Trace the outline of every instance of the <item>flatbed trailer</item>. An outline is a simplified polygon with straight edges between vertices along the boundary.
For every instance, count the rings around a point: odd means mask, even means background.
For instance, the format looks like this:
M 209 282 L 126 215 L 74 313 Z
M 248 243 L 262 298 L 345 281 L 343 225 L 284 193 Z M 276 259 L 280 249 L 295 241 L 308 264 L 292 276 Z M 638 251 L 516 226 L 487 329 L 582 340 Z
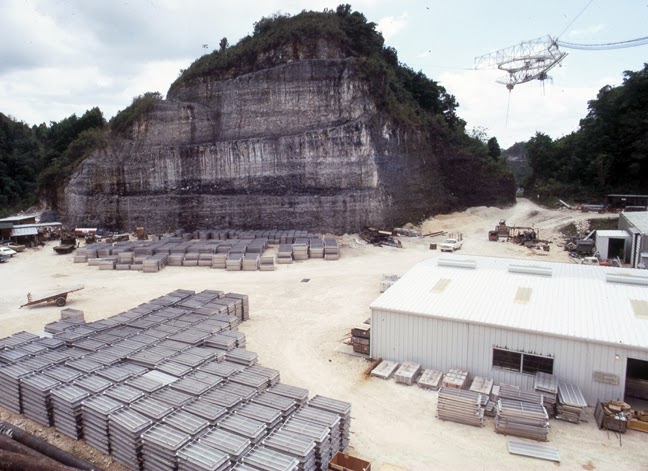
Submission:
M 59 307 L 65 306 L 68 294 L 84 289 L 84 286 L 81 285 L 73 287 L 54 291 L 36 296 L 29 293 L 27 295 L 28 302 L 25 304 L 20 306 L 20 308 L 45 303 L 54 302 Z

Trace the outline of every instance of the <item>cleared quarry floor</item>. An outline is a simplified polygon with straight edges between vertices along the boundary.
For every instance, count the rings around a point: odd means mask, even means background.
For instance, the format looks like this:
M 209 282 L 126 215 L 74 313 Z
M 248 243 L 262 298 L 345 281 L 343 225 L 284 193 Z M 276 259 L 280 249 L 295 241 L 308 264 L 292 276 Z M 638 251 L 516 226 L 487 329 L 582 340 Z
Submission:
M 45 291 L 58 286 L 85 285 L 85 290 L 70 295 L 67 307 L 84 310 L 88 322 L 113 315 L 178 288 L 196 290 L 215 289 L 245 293 L 250 297 L 250 319 L 238 328 L 247 335 L 247 349 L 258 353 L 260 364 L 280 370 L 282 382 L 308 388 L 312 392 L 352 402 L 351 444 L 348 452 L 372 461 L 372 469 L 380 470 L 387 462 L 409 470 L 556 469 L 554 463 L 509 455 L 506 445 L 507 437 L 495 433 L 492 419 L 487 418 L 486 427 L 477 428 L 441 421 L 436 418 L 436 393 L 368 377 L 364 373 L 369 364 L 366 360 L 340 353 L 338 349 L 354 324 L 362 322 L 369 317 L 368 305 L 378 296 L 381 277 L 384 273 L 403 273 L 416 263 L 436 253 L 429 250 L 429 244 L 440 240 L 402 238 L 404 249 L 378 248 L 359 243 L 356 235 L 342 237 L 342 258 L 338 261 L 311 260 L 278 266 L 274 272 L 230 272 L 201 267 L 168 267 L 157 273 L 102 271 L 84 264 L 72 264 L 72 255 L 55 255 L 51 245 L 16 255 L 10 262 L 0 265 L 0 337 L 23 330 L 41 332 L 45 324 L 59 318 L 60 309 L 53 305 L 19 309 L 26 301 L 27 292 Z M 512 224 L 538 227 L 542 238 L 558 237 L 557 229 L 570 222 L 609 215 L 595 215 L 566 210 L 552 211 L 543 209 L 521 199 L 516 206 L 507 209 L 477 208 L 428 220 L 422 226 L 423 233 L 444 230 L 464 233 L 464 248 L 457 254 L 474 254 L 564 261 L 569 263 L 567 253 L 554 245 L 548 253 L 505 243 L 487 242 L 487 233 L 501 218 Z M 552 420 L 548 444 L 559 449 L 562 469 L 635 470 L 648 469 L 648 434 L 632 431 L 621 436 L 597 430 L 590 410 L 588 423 L 578 425 Z M 50 429 L 0 409 L 0 419 L 10 421 L 108 470 L 123 470 L 121 466 L 94 449 L 60 435 Z

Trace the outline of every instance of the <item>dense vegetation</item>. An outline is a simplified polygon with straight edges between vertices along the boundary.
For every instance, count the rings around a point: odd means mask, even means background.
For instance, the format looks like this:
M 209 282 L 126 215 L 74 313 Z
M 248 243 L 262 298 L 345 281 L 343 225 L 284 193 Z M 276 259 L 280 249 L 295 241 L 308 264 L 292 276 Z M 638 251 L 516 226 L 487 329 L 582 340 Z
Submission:
M 377 102 L 399 120 L 415 124 L 426 124 L 431 117 L 436 117 L 453 129 L 466 124 L 456 116 L 457 101 L 442 86 L 426 77 L 422 72 L 417 72 L 399 63 L 396 49 L 384 46 L 384 38 L 376 29 L 376 23 L 368 22 L 363 14 L 351 10 L 350 5 L 340 5 L 335 9 L 322 12 L 304 11 L 294 16 L 278 14 L 255 22 L 253 35 L 244 37 L 235 46 L 227 47 L 227 41 L 224 37 L 219 49 L 196 60 L 170 87 L 170 95 L 178 87 L 206 76 L 222 79 L 269 67 L 278 63 L 284 63 L 296 55 L 293 50 L 305 51 L 306 57 L 315 57 L 318 45 L 322 40 L 338 48 L 342 56 L 358 58 L 364 75 Z
M 557 140 L 539 132 L 525 144 L 532 173 L 526 185 L 543 199 L 558 197 L 577 201 L 599 197 L 609 193 L 648 194 L 648 104 L 648 63 L 638 72 L 626 71 L 622 85 L 616 87 L 606 86 L 599 91 L 597 98 L 589 102 L 587 116 L 581 120 L 579 130 Z

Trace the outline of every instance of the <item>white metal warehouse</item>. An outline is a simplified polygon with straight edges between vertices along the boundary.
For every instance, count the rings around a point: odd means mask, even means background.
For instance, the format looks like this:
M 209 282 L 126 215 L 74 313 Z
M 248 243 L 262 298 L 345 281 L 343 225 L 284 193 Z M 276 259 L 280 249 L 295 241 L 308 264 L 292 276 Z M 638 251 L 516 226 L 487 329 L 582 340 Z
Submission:
M 595 404 L 596 400 L 624 399 L 627 379 L 629 384 L 648 384 L 648 278 L 642 270 L 484 257 L 443 256 L 420 262 L 371 304 L 371 357 L 400 362 L 414 361 L 428 368 L 444 371 L 459 367 L 474 376 L 490 377 L 499 383 L 515 384 L 532 390 L 535 371 L 553 372 L 559 379 L 579 386 L 589 403 Z

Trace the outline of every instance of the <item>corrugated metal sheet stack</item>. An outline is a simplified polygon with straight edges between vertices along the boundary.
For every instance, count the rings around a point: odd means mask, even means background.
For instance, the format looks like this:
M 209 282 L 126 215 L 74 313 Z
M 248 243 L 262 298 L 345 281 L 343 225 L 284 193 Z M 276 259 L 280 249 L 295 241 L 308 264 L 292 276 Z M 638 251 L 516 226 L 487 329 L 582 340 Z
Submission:
M 415 383 L 421 371 L 421 365 L 416 363 L 410 362 L 403 362 L 395 373 L 394 377 L 397 383 L 411 385 Z
M 341 443 L 340 426 L 340 416 L 332 412 L 319 409 L 309 406 L 305 406 L 297 411 L 292 417 L 293 420 L 297 420 L 302 422 L 311 423 L 322 425 L 328 428 L 330 432 L 329 438 L 331 446 L 331 450 L 332 456 L 340 450 Z
M 24 416 L 46 426 L 50 426 L 53 424 L 51 394 L 52 390 L 61 385 L 60 381 L 42 374 L 30 376 L 21 380 L 22 405 Z
M 256 448 L 243 458 L 243 463 L 252 467 L 258 470 L 271 471 L 294 471 L 299 469 L 299 461 L 295 458 L 288 456 L 283 453 L 261 446 Z
M 82 402 L 90 396 L 90 392 L 76 385 L 66 385 L 58 389 L 52 391 L 51 398 L 52 404 L 54 425 L 57 431 L 77 440 L 82 437 Z
M 536 391 L 528 391 L 522 390 L 517 387 L 510 385 L 503 384 L 499 386 L 498 399 L 506 399 L 539 405 L 543 405 L 543 394 Z
M 230 469 L 229 455 L 223 452 L 197 442 L 194 442 L 179 450 L 177 458 L 178 460 L 178 471 L 222 471 Z
M 142 434 L 153 426 L 153 421 L 149 418 L 129 408 L 125 408 L 111 415 L 109 421 L 109 427 L 112 455 L 114 459 L 129 469 L 135 471 L 139 471 L 143 465 L 142 442 Z
M 587 403 L 578 386 L 569 384 L 562 382 L 558 382 L 558 400 L 556 406 L 556 419 L 567 421 L 573 423 L 578 423 L 583 419 L 584 412 L 587 407 Z
M 555 415 L 555 408 L 558 390 L 558 382 L 555 376 L 547 373 L 537 372 L 534 381 L 534 390 L 543 394 L 543 404 L 550 417 Z
M 337 414 L 340 418 L 340 445 L 339 450 L 345 450 L 349 442 L 351 418 L 351 404 L 347 402 L 327 397 L 317 395 L 308 402 L 308 406 Z
M 549 429 L 549 418 L 547 413 L 542 405 L 524 402 L 518 400 L 502 399 L 500 389 L 500 398 L 497 404 L 497 410 L 495 420 L 495 429 L 498 434 L 510 435 L 542 441 L 547 441 Z
M 108 424 L 110 415 L 115 413 L 124 407 L 124 404 L 106 396 L 96 395 L 84 401 L 82 407 L 83 436 L 88 443 L 95 448 L 106 454 L 110 454 L 110 446 Z
M 309 240 L 309 250 L 310 258 L 315 258 L 322 259 L 324 258 L 325 248 L 323 240 L 319 237 L 310 237 Z
M 340 254 L 338 244 L 336 239 L 331 237 L 327 237 L 329 238 L 324 238 L 325 254 L 324 256 L 325 260 L 339 260 Z
M 293 244 L 283 244 L 279 246 L 277 254 L 277 258 L 276 262 L 279 264 L 289 264 L 293 262 Z
M 437 414 L 439 419 L 449 421 L 480 427 L 484 426 L 484 411 L 482 405 L 482 395 L 473 391 L 462 390 L 454 388 L 442 387 L 438 391 Z
M 445 374 L 441 384 L 445 387 L 460 389 L 464 389 L 466 387 L 468 376 L 468 372 L 456 369 L 448 369 L 450 370 Z
M 425 389 L 438 390 L 441 386 L 441 381 L 443 377 L 443 372 L 429 369 L 425 369 L 422 373 L 417 382 L 420 387 Z
M 175 470 L 178 463 L 177 454 L 185 445 L 191 441 L 191 436 L 168 425 L 164 424 L 157 424 L 142 434 L 142 440 L 143 444 L 142 453 L 144 461 L 143 466 L 143 470 L 148 471 Z
M 200 255 L 199 253 L 195 252 L 187 252 L 184 256 L 182 263 L 182 266 L 198 266 L 198 262 Z
M 55 337 L 43 339 L 25 332 L 0 341 L 4 352 L 22 350 L 20 363 L 0 367 L 1 403 L 11 403 L 19 411 L 22 407 L 30 417 L 47 424 L 52 421 L 60 432 L 75 438 L 84 436 L 91 445 L 132 469 L 175 469 L 192 469 L 227 469 L 230 458 L 240 464 L 252 447 L 285 462 L 297 462 L 297 469 L 324 469 L 332 455 L 349 444 L 350 404 L 317 395 L 308 406 L 308 390 L 280 383 L 280 371 L 256 365 L 257 355 L 244 349 L 246 336 L 234 330 L 241 319 L 250 315 L 247 295 L 210 290 L 197 294 L 191 291 L 177 290 L 111 318 L 85 324 L 68 319 L 54 323 Z M 215 335 L 231 340 L 236 347 L 230 351 L 205 345 L 204 341 Z M 286 420 L 294 424 L 273 437 L 266 446 L 260 441 L 281 429 Z M 15 355 L 0 360 L 6 362 L 15 361 Z M 255 457 L 248 462 L 265 462 Z

